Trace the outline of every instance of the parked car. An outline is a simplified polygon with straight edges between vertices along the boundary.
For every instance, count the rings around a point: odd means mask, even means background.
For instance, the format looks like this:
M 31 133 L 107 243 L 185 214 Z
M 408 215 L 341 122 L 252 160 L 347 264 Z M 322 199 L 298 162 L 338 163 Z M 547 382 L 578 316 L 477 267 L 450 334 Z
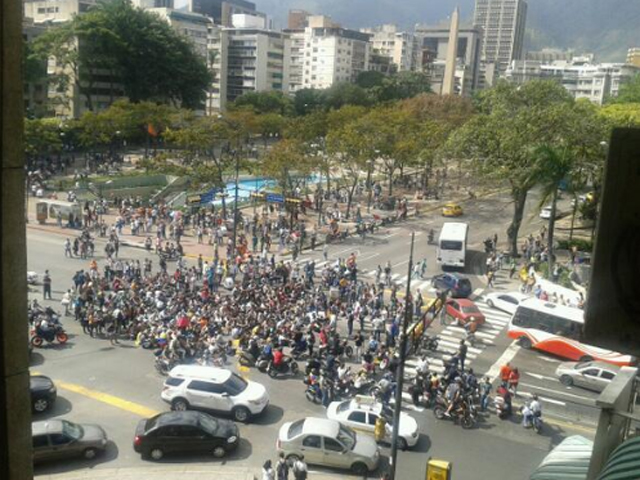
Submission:
M 238 427 L 232 422 L 228 420 L 215 418 L 205 412 L 189 411 L 182 411 L 178 412 L 166 412 L 138 422 L 133 443 L 134 450 L 145 458 L 159 460 L 167 454 L 181 454 L 210 453 L 216 458 L 222 458 L 237 448 L 240 437 Z
M 556 375 L 564 386 L 573 386 L 573 385 L 600 392 L 613 380 L 619 371 L 620 367 L 608 363 L 596 361 L 590 362 L 564 362 L 559 365 L 556 370 Z
M 291 422 L 285 423 L 280 429 L 276 445 L 278 453 L 283 452 L 287 460 L 292 464 L 304 454 L 304 460 L 310 464 L 321 465 L 352 470 L 355 474 L 364 475 L 376 469 L 380 459 L 379 449 L 374 439 L 367 435 L 359 434 L 352 429 L 335 420 L 318 418 L 306 418 Z
M 541 219 L 549 220 L 551 218 L 552 210 L 552 206 L 549 205 L 542 208 L 539 215 Z M 560 217 L 560 212 L 556 208 L 556 213 L 555 217 L 556 219 Z
M 32 410 L 37 413 L 41 413 L 51 408 L 55 402 L 57 397 L 57 390 L 55 385 L 50 378 L 42 375 L 30 375 L 30 389 Z
M 258 383 L 246 380 L 240 376 L 226 369 L 215 367 L 192 365 L 181 365 L 175 367 L 171 370 L 162 390 L 161 398 L 171 404 L 172 410 L 183 411 L 190 409 L 204 409 L 231 414 L 236 421 L 247 422 L 254 416 L 263 412 L 269 404 L 269 397 L 265 387 Z
M 474 323 L 478 326 L 480 326 L 484 324 L 486 320 L 484 315 L 473 301 L 463 298 L 451 299 L 447 300 L 445 310 L 446 315 L 450 317 L 460 325 L 464 325 Z
M 445 217 L 458 217 L 463 215 L 463 211 L 462 207 L 458 204 L 454 203 L 448 203 L 443 207 L 442 211 L 442 215 Z
M 461 298 L 465 298 L 472 294 L 472 289 L 471 282 L 467 278 L 451 273 L 443 273 L 433 277 L 431 282 L 433 287 L 439 290 L 450 290 L 452 297 Z
M 327 417 L 360 432 L 373 435 L 376 421 L 381 417 L 386 421 L 386 428 L 385 441 L 391 443 L 393 423 L 393 410 L 370 396 L 357 395 L 354 399 L 336 402 L 332 402 L 327 409 Z M 402 451 L 414 446 L 418 443 L 419 437 L 418 426 L 416 420 L 405 412 L 401 412 L 400 416 L 398 446 Z
M 493 292 L 484 296 L 486 304 L 491 308 L 497 309 L 513 315 L 521 302 L 531 297 L 532 296 L 517 292 L 508 292 L 504 293 L 498 292 Z
M 38 421 L 32 423 L 33 448 L 33 457 L 34 463 L 67 458 L 80 457 L 87 459 L 93 459 L 99 454 L 104 451 L 108 442 L 107 434 L 102 427 L 92 424 L 78 424 L 65 420 L 57 420 Z

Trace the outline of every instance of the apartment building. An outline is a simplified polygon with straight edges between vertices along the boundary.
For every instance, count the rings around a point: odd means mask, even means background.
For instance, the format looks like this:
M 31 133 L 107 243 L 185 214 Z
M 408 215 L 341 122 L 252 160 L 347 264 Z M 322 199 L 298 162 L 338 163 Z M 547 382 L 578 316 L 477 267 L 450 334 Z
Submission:
M 556 61 L 546 64 L 537 61 L 519 60 L 514 61 L 505 73 L 505 78 L 509 81 L 520 84 L 536 79 L 556 80 L 576 99 L 585 98 L 596 104 L 603 104 L 608 97 L 617 97 L 621 85 L 640 73 L 640 67 L 634 65 L 619 63 L 602 63 L 598 64 L 590 63 L 590 57 L 575 57 L 570 61 Z
M 636 47 L 633 47 L 628 49 L 626 63 L 640 67 L 640 48 Z
M 476 0 L 474 16 L 474 26 L 481 28 L 483 37 L 481 59 L 486 63 L 495 63 L 500 76 L 504 73 L 513 60 L 521 60 L 523 56 L 523 48 L 527 9 L 527 3 L 523 0 Z
M 227 47 L 226 66 L 226 99 L 230 103 L 243 94 L 252 91 L 276 91 L 287 92 L 289 87 L 290 39 L 288 33 L 272 31 L 266 28 L 266 20 L 262 17 L 243 14 L 239 14 L 232 17 L 233 28 L 224 28 L 222 33 Z
M 85 13 L 90 8 L 98 3 L 98 0 L 23 0 L 24 17 L 32 19 L 34 25 L 63 23 L 71 20 L 74 15 Z
M 388 24 L 360 30 L 365 33 L 371 34 L 371 51 L 377 55 L 390 58 L 395 65 L 395 71 L 414 71 L 419 70 L 420 64 L 420 45 L 418 37 L 411 33 L 398 31 L 396 26 Z
M 263 17 L 266 21 L 266 15 L 256 11 L 256 4 L 245 0 L 188 0 L 187 5 L 187 9 L 191 12 L 207 16 L 213 19 L 214 23 L 226 27 L 233 27 L 232 17 L 236 14 L 246 14 Z

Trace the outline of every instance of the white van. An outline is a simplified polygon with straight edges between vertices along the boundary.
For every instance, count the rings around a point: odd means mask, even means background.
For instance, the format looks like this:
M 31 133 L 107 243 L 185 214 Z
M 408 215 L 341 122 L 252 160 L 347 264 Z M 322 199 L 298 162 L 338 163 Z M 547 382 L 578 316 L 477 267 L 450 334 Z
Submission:
M 173 410 L 182 411 L 192 408 L 211 410 L 219 412 L 230 413 L 235 420 L 241 422 L 247 422 L 254 416 L 263 412 L 268 405 L 269 399 L 266 389 L 263 385 L 247 380 L 232 372 L 222 368 L 194 365 L 180 365 L 171 370 L 167 379 L 164 384 L 161 395 L 162 399 L 171 404 Z

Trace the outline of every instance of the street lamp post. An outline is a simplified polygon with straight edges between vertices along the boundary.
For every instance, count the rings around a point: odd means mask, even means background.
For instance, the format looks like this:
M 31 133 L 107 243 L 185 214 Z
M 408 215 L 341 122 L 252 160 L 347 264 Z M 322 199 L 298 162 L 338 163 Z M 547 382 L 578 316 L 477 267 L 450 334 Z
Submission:
M 237 232 L 238 216 L 238 195 L 239 167 L 239 163 L 238 152 L 235 150 L 233 150 L 233 154 L 235 158 L 235 189 L 234 212 L 233 235 L 233 256 L 235 259 L 236 253 Z
M 370 213 L 371 204 L 372 196 L 372 169 L 374 162 L 371 158 L 367 162 L 368 167 L 367 176 L 368 199 L 367 206 L 367 213 Z

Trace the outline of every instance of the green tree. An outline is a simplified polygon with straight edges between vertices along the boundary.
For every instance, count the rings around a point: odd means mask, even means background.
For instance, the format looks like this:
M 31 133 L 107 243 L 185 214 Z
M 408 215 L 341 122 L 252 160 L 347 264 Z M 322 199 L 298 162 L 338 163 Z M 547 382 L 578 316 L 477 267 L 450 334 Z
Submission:
M 573 105 L 573 100 L 563 87 L 553 82 L 534 81 L 520 86 L 502 82 L 495 87 L 481 93 L 478 98 L 478 108 L 480 112 L 454 133 L 448 140 L 449 154 L 455 158 L 471 159 L 481 175 L 487 178 L 508 183 L 514 206 L 512 221 L 507 230 L 511 254 L 518 255 L 518 237 L 528 193 L 541 180 L 533 174 L 538 171 L 538 163 L 532 152 L 537 146 L 544 144 L 555 146 L 562 141 L 571 125 L 565 114 Z
M 297 187 L 301 186 L 313 171 L 315 165 L 312 158 L 307 154 L 303 143 L 295 139 L 283 139 L 276 144 L 262 158 L 260 165 L 261 172 L 266 176 L 275 180 L 280 188 L 284 196 L 291 196 Z
M 278 91 L 265 91 L 261 92 L 249 92 L 245 93 L 236 99 L 230 107 L 230 109 L 250 108 L 257 114 L 277 114 L 283 116 L 289 116 L 293 114 L 294 110 L 294 103 L 291 98 Z
M 600 115 L 609 122 L 611 127 L 636 127 L 640 126 L 640 97 L 636 103 L 614 103 L 603 106 L 600 110 Z
M 613 104 L 640 103 L 640 75 L 636 75 L 626 82 L 620 85 L 618 96 L 610 98 L 609 102 Z
M 323 91 L 323 105 L 326 110 L 335 109 L 339 109 L 345 105 L 368 106 L 372 104 L 372 99 L 366 90 L 352 83 L 342 82 L 343 83 L 338 83 Z
M 324 110 L 324 96 L 323 91 L 318 89 L 306 88 L 295 92 L 294 105 L 295 114 L 300 116 L 308 114 L 318 110 Z
M 61 132 L 63 134 L 59 119 L 49 118 L 43 119 L 24 119 L 24 147 L 25 153 L 28 157 L 35 158 L 39 156 L 61 152 L 63 144 Z
M 84 92 L 90 110 L 94 109 L 90 93 L 99 74 L 104 77 L 107 70 L 114 98 L 116 85 L 121 85 L 125 95 L 133 102 L 149 100 L 190 108 L 199 108 L 203 103 L 211 78 L 206 66 L 205 59 L 198 55 L 189 40 L 175 31 L 156 14 L 133 7 L 128 0 L 114 0 L 100 3 L 88 12 L 75 17 L 71 22 L 48 30 L 34 41 L 34 49 L 41 58 L 55 57 L 60 70 L 52 79 L 61 91 L 65 91 L 67 78 L 72 78 L 78 88 Z

